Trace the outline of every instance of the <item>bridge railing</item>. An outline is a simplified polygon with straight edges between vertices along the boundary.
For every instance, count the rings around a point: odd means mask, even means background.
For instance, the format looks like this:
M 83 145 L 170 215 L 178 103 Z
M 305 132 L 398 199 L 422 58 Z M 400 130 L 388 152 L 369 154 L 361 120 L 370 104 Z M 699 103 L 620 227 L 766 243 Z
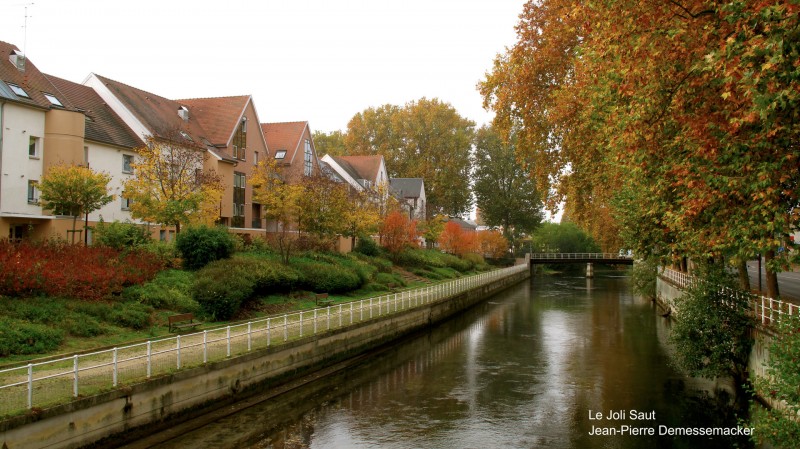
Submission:
M 633 256 L 627 255 L 622 255 L 615 253 L 531 253 L 531 259 L 539 260 L 543 259 L 552 260 L 575 260 L 598 259 L 604 260 L 613 259 L 633 259 Z
M 780 323 L 783 316 L 800 315 L 800 306 L 792 303 L 751 293 L 738 291 L 725 287 L 720 287 L 722 291 L 726 292 L 730 297 L 739 297 L 739 295 L 745 295 L 751 311 L 755 319 L 763 326 L 768 326 Z M 696 279 L 691 275 L 668 268 L 662 268 L 659 274 L 665 280 L 682 289 L 689 287 Z
M 105 350 L 28 364 L 0 370 L 0 417 L 20 413 L 26 410 L 51 406 L 145 380 L 157 376 L 229 358 L 256 350 L 280 345 L 305 337 L 316 337 L 333 329 L 345 327 L 418 307 L 424 307 L 434 301 L 445 300 L 461 293 L 530 269 L 525 264 L 482 273 L 419 288 L 277 316 L 272 316 L 252 321 Z

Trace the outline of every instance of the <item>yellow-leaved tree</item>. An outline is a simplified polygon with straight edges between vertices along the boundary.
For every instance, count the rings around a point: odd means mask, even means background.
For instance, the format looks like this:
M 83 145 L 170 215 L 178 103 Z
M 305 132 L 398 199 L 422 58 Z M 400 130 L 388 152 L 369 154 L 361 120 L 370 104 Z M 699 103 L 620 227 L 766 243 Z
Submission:
M 291 252 L 297 240 L 297 234 L 296 229 L 299 223 L 301 211 L 300 200 L 304 192 L 303 186 L 298 184 L 290 184 L 285 181 L 283 170 L 276 160 L 272 159 L 265 161 L 261 161 L 253 171 L 251 178 L 251 184 L 253 188 L 253 200 L 261 204 L 265 211 L 264 215 L 267 220 L 271 220 L 277 222 L 277 244 L 283 262 L 288 264 Z
M 115 196 L 108 194 L 108 184 L 112 178 L 108 173 L 96 172 L 88 167 L 74 165 L 58 164 L 49 168 L 39 184 L 40 193 L 40 200 L 45 210 L 50 210 L 57 215 L 73 216 L 72 237 L 73 244 L 75 238 L 77 217 L 90 213 L 113 201 Z
M 146 145 L 137 150 L 137 156 L 133 165 L 135 176 L 123 184 L 123 196 L 130 201 L 131 215 L 135 218 L 168 226 L 175 226 L 178 233 L 182 224 L 213 224 L 219 216 L 219 206 L 224 187 L 218 174 L 212 170 L 204 170 L 203 166 L 207 154 L 205 150 L 179 143 L 175 140 L 164 140 L 149 138 Z

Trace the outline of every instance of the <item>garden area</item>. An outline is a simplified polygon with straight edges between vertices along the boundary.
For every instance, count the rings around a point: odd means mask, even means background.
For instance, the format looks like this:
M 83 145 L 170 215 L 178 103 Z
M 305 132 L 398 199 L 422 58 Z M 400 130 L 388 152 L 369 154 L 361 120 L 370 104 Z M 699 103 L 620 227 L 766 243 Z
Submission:
M 299 248 L 287 258 L 263 238 L 244 239 L 228 232 L 225 228 L 199 227 L 183 229 L 174 244 L 151 241 L 142 228 L 126 223 L 103 224 L 93 246 L 74 245 L 63 242 L 0 243 L 0 363 L 19 362 L 50 355 L 84 351 L 169 335 L 168 316 L 191 312 L 208 328 L 244 320 L 317 307 L 318 294 L 327 294 L 326 300 L 333 304 L 421 286 L 490 269 L 484 258 L 472 252 L 460 256 L 408 246 L 392 253 L 368 238 L 360 239 L 352 253 L 344 254 L 316 249 Z

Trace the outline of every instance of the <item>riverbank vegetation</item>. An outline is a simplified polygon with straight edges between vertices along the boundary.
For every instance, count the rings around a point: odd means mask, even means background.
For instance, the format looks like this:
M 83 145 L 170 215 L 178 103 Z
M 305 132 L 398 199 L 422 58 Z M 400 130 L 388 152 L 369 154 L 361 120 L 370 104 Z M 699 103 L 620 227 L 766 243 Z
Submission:
M 23 360 L 50 354 L 79 351 L 168 335 L 167 317 L 174 314 L 190 312 L 210 325 L 317 307 L 317 293 L 327 293 L 329 302 L 336 303 L 424 285 L 491 269 L 482 257 L 472 252 L 459 256 L 436 250 L 427 250 L 407 245 L 393 254 L 366 236 L 351 254 L 309 249 L 293 253 L 288 262 L 262 238 L 251 239 L 249 243 L 221 228 L 190 228 L 183 229 L 176 245 L 137 240 L 139 244 L 118 249 L 108 246 L 85 246 L 54 242 L 12 244 L 0 242 L 0 325 L 0 358 L 8 362 Z M 132 231 L 116 225 L 108 225 L 117 237 L 129 242 Z

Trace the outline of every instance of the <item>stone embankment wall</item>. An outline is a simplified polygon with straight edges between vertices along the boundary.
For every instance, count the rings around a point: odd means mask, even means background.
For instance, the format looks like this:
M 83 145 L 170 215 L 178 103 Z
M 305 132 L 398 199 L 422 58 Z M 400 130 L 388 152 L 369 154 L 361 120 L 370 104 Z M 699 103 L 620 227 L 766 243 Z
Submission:
M 433 325 L 530 276 L 530 269 L 522 271 L 468 291 L 405 311 L 293 341 L 283 345 L 181 371 L 144 382 L 44 410 L 33 410 L 27 415 L 10 418 L 0 423 L 0 439 L 3 449 L 52 448 L 79 448 L 136 429 L 194 414 L 242 399 L 256 389 L 272 388 L 388 343 L 406 335 Z
M 766 370 L 765 367 L 769 356 L 768 351 L 772 334 L 767 328 L 763 328 L 759 326 L 754 331 L 754 344 L 750 354 L 748 366 L 751 375 L 760 376 L 765 375 Z M 657 301 L 660 307 L 665 311 L 669 310 L 671 315 L 678 319 L 680 314 L 678 307 L 676 307 L 675 300 L 679 298 L 683 293 L 681 289 L 659 276 L 657 279 Z

